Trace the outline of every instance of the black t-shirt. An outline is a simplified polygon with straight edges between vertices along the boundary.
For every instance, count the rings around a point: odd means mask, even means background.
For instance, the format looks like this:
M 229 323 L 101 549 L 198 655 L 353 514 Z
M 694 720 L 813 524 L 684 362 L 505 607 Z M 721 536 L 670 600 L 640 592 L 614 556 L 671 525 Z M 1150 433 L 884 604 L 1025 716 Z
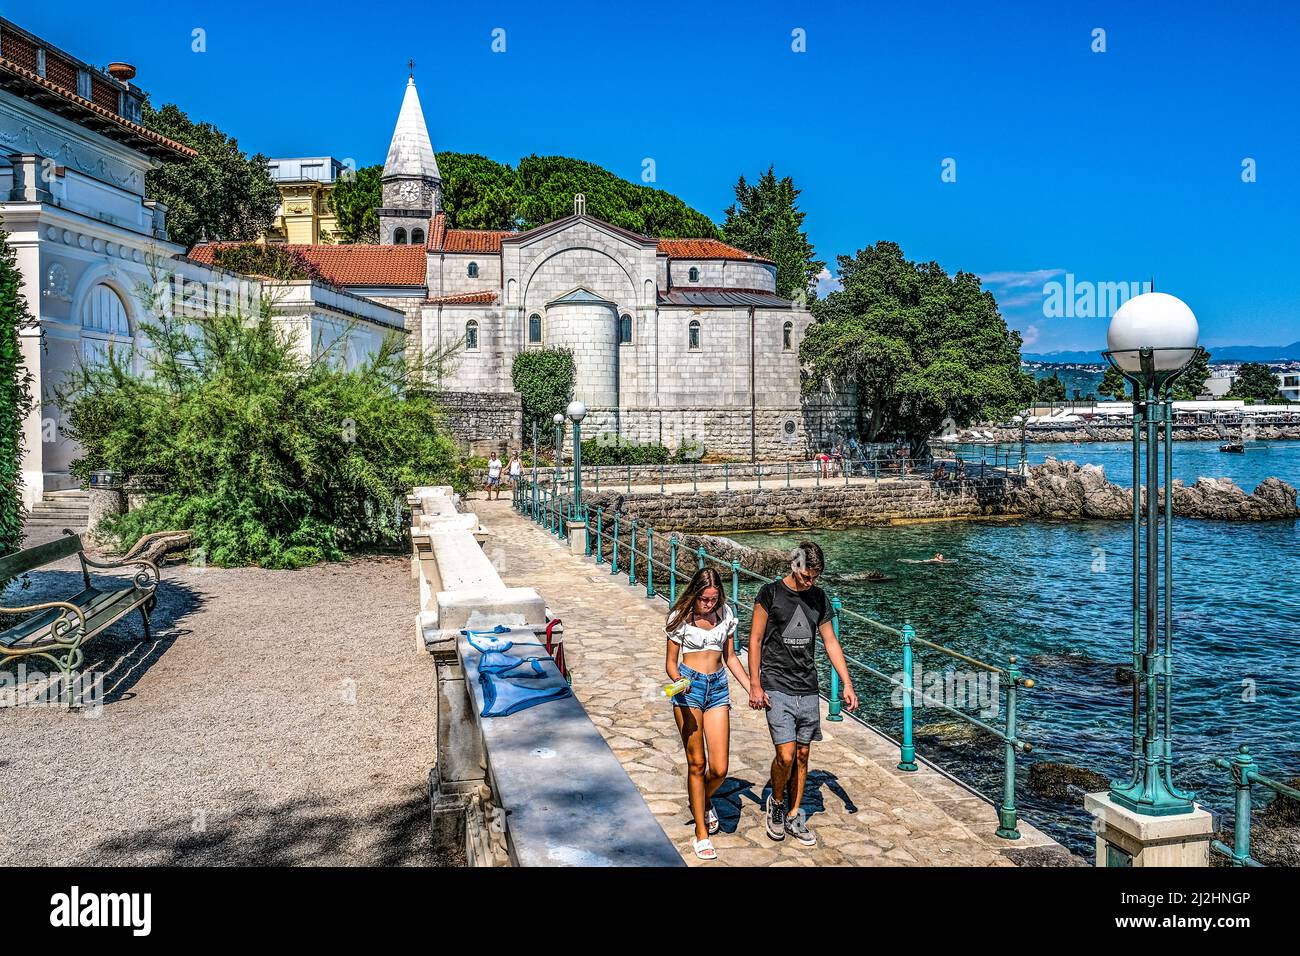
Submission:
M 796 591 L 788 587 L 782 579 L 763 585 L 754 602 L 766 610 L 768 617 L 762 640 L 760 668 L 760 685 L 765 690 L 774 690 L 793 695 L 818 694 L 818 677 L 815 665 L 816 637 L 821 624 L 831 619 L 830 603 L 823 590 L 815 586 L 803 591 Z

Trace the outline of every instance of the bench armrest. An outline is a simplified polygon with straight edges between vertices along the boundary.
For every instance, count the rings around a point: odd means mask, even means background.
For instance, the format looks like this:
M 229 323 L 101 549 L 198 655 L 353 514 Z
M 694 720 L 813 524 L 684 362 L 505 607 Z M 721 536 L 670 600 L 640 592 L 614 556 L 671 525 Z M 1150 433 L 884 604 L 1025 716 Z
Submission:
M 101 562 L 87 557 L 83 551 L 80 555 L 83 567 L 91 567 L 101 570 L 109 571 L 132 566 L 139 566 L 133 577 L 133 584 L 142 590 L 150 591 L 156 588 L 160 581 L 160 570 L 154 562 L 143 559 L 129 559 L 113 562 Z
M 74 604 L 63 601 L 51 601 L 23 607 L 0 607 L 0 614 L 14 615 L 62 608 L 62 613 L 51 623 L 51 633 L 58 643 L 76 645 L 78 638 L 86 632 L 86 620 L 83 610 Z

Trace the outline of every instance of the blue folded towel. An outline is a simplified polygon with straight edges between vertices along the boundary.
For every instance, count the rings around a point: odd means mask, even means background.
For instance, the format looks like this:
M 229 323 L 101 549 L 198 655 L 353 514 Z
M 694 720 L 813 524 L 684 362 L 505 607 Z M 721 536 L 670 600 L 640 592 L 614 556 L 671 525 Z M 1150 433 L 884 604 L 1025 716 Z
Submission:
M 522 680 L 516 680 L 515 672 L 498 673 L 490 671 L 480 671 L 479 679 L 482 685 L 484 697 L 484 708 L 480 716 L 487 717 L 506 716 L 548 701 L 562 699 L 571 695 L 571 690 L 551 658 L 531 658 L 519 663 L 530 665 L 517 669 Z

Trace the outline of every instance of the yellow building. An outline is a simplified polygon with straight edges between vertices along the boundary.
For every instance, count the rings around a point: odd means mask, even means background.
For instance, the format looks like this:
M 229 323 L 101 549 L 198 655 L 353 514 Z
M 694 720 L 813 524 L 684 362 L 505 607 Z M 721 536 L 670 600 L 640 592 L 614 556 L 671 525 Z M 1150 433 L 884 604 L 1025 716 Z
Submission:
M 264 237 L 268 243 L 326 244 L 339 242 L 336 217 L 328 201 L 335 183 L 344 170 L 343 165 L 331 156 L 269 159 L 269 171 L 280 192 L 281 204 L 275 219 Z

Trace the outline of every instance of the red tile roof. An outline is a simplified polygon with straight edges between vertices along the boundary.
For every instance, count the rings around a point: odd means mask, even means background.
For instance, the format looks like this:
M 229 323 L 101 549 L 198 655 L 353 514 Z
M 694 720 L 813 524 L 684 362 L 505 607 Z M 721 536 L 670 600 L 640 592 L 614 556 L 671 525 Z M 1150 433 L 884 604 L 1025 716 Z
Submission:
M 501 250 L 501 242 L 503 238 L 518 234 L 507 230 L 471 230 L 447 228 L 445 214 L 439 213 L 430 221 L 427 246 L 429 250 L 456 253 L 480 253 L 499 254 Z
M 327 245 L 289 244 L 283 248 L 298 251 L 319 268 L 323 277 L 337 285 L 359 287 L 384 286 L 422 287 L 426 285 L 427 253 L 423 246 L 342 244 Z M 214 244 L 200 244 L 189 252 L 190 258 L 208 264 L 212 264 Z M 221 243 L 230 246 L 242 243 Z
M 658 252 L 671 258 L 692 259 L 720 259 L 743 260 L 770 263 L 770 260 L 757 256 L 714 239 L 659 239 L 658 244 Z
M 438 305 L 493 303 L 497 300 L 498 292 L 491 290 L 483 290 L 474 292 L 451 294 L 440 296 L 430 297 L 425 300 L 427 304 L 440 304 Z
M 25 98 L 34 99 L 41 105 L 62 103 L 65 109 L 69 108 L 78 123 L 112 138 L 124 140 L 129 144 L 159 158 L 175 153 L 186 158 L 195 158 L 198 154 L 196 150 L 161 135 L 121 116 L 117 113 L 56 84 L 10 59 L 0 56 L 0 85 L 18 87 L 21 93 L 34 88 L 35 92 Z

